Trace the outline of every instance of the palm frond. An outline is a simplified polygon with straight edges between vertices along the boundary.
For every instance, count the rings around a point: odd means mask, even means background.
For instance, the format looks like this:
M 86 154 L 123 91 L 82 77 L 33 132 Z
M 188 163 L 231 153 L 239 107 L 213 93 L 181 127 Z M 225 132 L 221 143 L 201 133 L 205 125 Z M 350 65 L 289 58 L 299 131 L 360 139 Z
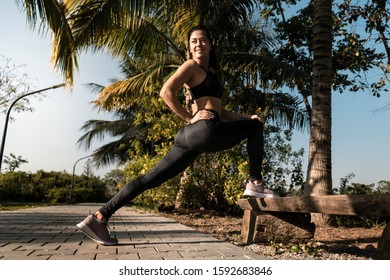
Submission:
M 98 93 L 104 89 L 104 86 L 99 84 L 93 83 L 88 83 L 86 84 L 85 84 L 92 92 L 97 93 Z
M 132 119 L 120 119 L 115 121 L 97 120 L 90 120 L 85 123 L 80 129 L 88 132 L 81 136 L 77 142 L 77 143 L 80 148 L 83 144 L 85 149 L 89 149 L 91 147 L 91 143 L 95 140 L 104 140 L 105 137 L 116 137 L 126 135 L 136 135 L 136 132 L 141 130 L 142 126 L 135 126 Z
M 259 81 L 260 83 L 271 82 L 271 87 L 276 88 L 284 85 L 291 86 L 291 87 L 298 84 L 305 85 L 309 84 L 309 74 L 297 68 L 272 57 L 257 54 L 247 53 L 228 53 L 223 55 L 223 60 L 221 63 L 223 70 L 229 73 L 236 73 L 238 72 L 244 76 L 250 76 Z
M 45 28 L 43 30 L 50 28 L 53 34 L 53 47 L 51 57 L 51 62 L 55 68 L 59 69 L 65 76 L 66 81 L 71 85 L 73 84 L 74 71 L 78 69 L 77 53 L 73 37 L 72 31 L 68 23 L 67 18 L 68 11 L 64 3 L 54 0 L 41 1 L 27 0 L 19 0 L 18 2 L 23 4 L 23 8 L 26 12 L 27 17 L 32 27 L 36 28 L 36 23 L 40 21 L 41 25 Z
M 82 47 L 92 47 L 97 48 L 102 47 L 112 32 L 126 26 L 127 20 L 126 16 L 127 14 L 122 5 L 124 3 L 117 3 L 121 1 L 88 1 L 74 7 L 69 17 L 70 24 L 71 24 L 73 33 L 79 46 Z M 138 23 L 132 22 L 135 26 Z
M 310 124 L 310 118 L 308 113 L 306 109 L 302 105 L 302 100 L 297 96 L 292 96 L 286 93 L 282 93 L 269 93 L 265 95 L 265 99 L 266 109 L 265 107 L 266 118 L 277 124 L 290 129 L 294 128 L 301 131 L 308 131 Z
M 95 101 L 98 107 L 108 111 L 113 110 L 123 109 L 133 105 L 138 102 L 140 96 L 147 94 L 154 94 L 159 91 L 161 85 L 168 68 L 168 72 L 171 72 L 176 68 L 171 65 L 165 65 L 165 62 L 158 63 L 154 62 L 150 62 L 150 67 L 142 72 L 135 75 L 125 80 L 120 80 L 106 87 L 100 92 L 98 97 Z
M 213 36 L 214 42 L 220 42 L 216 44 L 225 43 L 230 40 L 226 40 L 226 36 L 236 31 L 238 26 L 246 23 L 248 19 L 248 15 L 256 4 L 256 1 L 252 0 L 225 0 L 223 1 L 179 1 L 179 5 L 175 6 L 175 13 L 172 19 L 173 33 L 177 35 L 179 42 L 186 44 L 188 31 L 197 24 L 206 25 L 209 29 Z
M 190 3 L 180 3 L 175 9 L 175 16 L 172 20 L 172 32 L 177 38 L 180 43 L 185 47 L 187 43 L 187 35 L 189 30 L 196 25 L 200 23 L 200 13 L 197 13 L 197 4 L 195 0 L 194 2 Z
M 94 158 L 94 162 L 97 167 L 109 165 L 115 162 L 123 163 L 129 160 L 129 150 L 133 141 L 144 141 L 147 130 L 147 126 L 144 124 L 135 125 L 133 117 L 128 118 L 130 111 L 118 113 L 119 119 L 114 121 L 96 120 L 89 120 L 83 125 L 81 129 L 87 131 L 84 135 L 81 136 L 77 142 L 79 148 L 83 147 L 87 150 L 91 148 L 92 143 L 96 140 L 103 140 L 107 137 L 117 138 L 100 147 L 93 152 Z
M 214 14 L 212 26 L 225 25 L 225 28 L 230 27 L 235 27 L 239 26 L 246 25 L 248 18 L 248 14 L 252 13 L 257 1 L 251 0 L 226 0 L 224 1 L 215 1 L 215 5 L 214 10 L 208 10 L 212 14 L 207 14 L 207 18 Z
M 100 147 L 94 151 L 94 165 L 98 168 L 106 166 L 109 166 L 115 163 L 118 164 L 123 164 L 129 160 L 128 155 L 128 149 L 127 151 L 128 146 L 125 146 L 121 145 L 121 141 L 114 141 Z

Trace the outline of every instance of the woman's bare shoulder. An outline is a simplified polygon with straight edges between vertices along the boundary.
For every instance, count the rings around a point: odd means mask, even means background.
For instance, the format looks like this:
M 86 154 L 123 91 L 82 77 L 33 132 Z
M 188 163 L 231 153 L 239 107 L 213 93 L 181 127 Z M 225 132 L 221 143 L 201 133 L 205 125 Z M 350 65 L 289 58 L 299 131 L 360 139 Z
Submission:
M 193 60 L 192 59 L 185 61 L 177 70 L 175 74 L 176 75 L 180 76 L 184 76 L 186 77 L 186 81 L 190 80 L 197 69 L 196 68 L 197 63 Z
M 197 63 L 192 59 L 190 59 L 186 61 L 179 67 L 182 68 L 187 68 L 185 69 L 189 68 L 189 69 L 193 68 L 197 66 Z

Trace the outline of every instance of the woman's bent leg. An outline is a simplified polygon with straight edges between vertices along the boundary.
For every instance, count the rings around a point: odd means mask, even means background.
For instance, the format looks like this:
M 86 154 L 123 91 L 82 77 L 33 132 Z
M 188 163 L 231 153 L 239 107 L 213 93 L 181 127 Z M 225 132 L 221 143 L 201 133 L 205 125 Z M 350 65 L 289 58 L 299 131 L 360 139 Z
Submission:
M 255 119 L 250 119 L 246 120 L 242 120 L 223 122 L 218 123 L 213 130 L 222 137 L 216 144 L 216 150 L 220 147 L 225 148 L 229 148 L 234 146 L 247 138 L 247 149 L 249 161 L 249 171 L 250 179 L 255 180 L 262 180 L 262 173 L 261 175 L 264 151 L 263 128 L 263 124 Z
M 107 220 L 119 209 L 146 190 L 160 186 L 163 183 L 177 175 L 183 171 L 196 160 L 199 153 L 183 148 L 177 145 L 174 145 L 165 157 L 160 160 L 154 168 L 147 173 L 129 182 L 110 200 L 102 207 L 101 207 L 99 211 Z
M 249 174 L 251 180 L 262 180 L 262 167 L 264 152 L 264 145 L 263 130 L 262 126 L 257 129 L 253 131 L 247 139 L 247 149 L 249 161 Z

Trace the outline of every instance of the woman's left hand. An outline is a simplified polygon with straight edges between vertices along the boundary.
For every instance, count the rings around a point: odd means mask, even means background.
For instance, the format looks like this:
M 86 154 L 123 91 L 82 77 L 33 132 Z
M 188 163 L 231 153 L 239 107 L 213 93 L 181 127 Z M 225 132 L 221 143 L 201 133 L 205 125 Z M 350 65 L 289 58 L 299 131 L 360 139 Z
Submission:
M 197 111 L 193 117 L 190 121 L 190 124 L 193 124 L 201 120 L 206 120 L 211 119 L 215 117 L 213 113 L 207 110 L 203 109 L 198 111 Z

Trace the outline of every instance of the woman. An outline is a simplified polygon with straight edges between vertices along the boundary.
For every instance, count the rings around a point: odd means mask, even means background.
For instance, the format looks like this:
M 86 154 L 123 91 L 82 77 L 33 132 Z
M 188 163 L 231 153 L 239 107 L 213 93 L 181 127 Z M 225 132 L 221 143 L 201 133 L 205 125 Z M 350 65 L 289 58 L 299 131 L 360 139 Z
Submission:
M 227 111 L 222 107 L 221 100 L 223 90 L 216 74 L 217 69 L 215 51 L 208 30 L 202 26 L 198 26 L 191 29 L 188 35 L 188 45 L 190 57 L 168 80 L 161 89 L 160 96 L 172 110 L 175 113 L 188 123 L 176 135 L 173 146 L 166 156 L 149 172 L 129 182 L 109 201 L 94 214 L 90 214 L 85 220 L 77 225 L 83 232 L 96 242 L 105 245 L 114 245 L 118 243 L 117 239 L 111 238 L 107 229 L 108 220 L 117 210 L 146 190 L 157 187 L 164 182 L 185 170 L 202 152 L 214 152 L 231 148 L 247 138 L 247 146 L 249 158 L 249 169 L 250 177 L 244 195 L 259 197 L 272 197 L 279 196 L 263 184 L 261 174 L 263 155 L 263 120 L 257 115 L 244 115 Z M 189 113 L 178 100 L 176 94 L 184 86 L 192 95 L 192 110 L 194 114 Z

